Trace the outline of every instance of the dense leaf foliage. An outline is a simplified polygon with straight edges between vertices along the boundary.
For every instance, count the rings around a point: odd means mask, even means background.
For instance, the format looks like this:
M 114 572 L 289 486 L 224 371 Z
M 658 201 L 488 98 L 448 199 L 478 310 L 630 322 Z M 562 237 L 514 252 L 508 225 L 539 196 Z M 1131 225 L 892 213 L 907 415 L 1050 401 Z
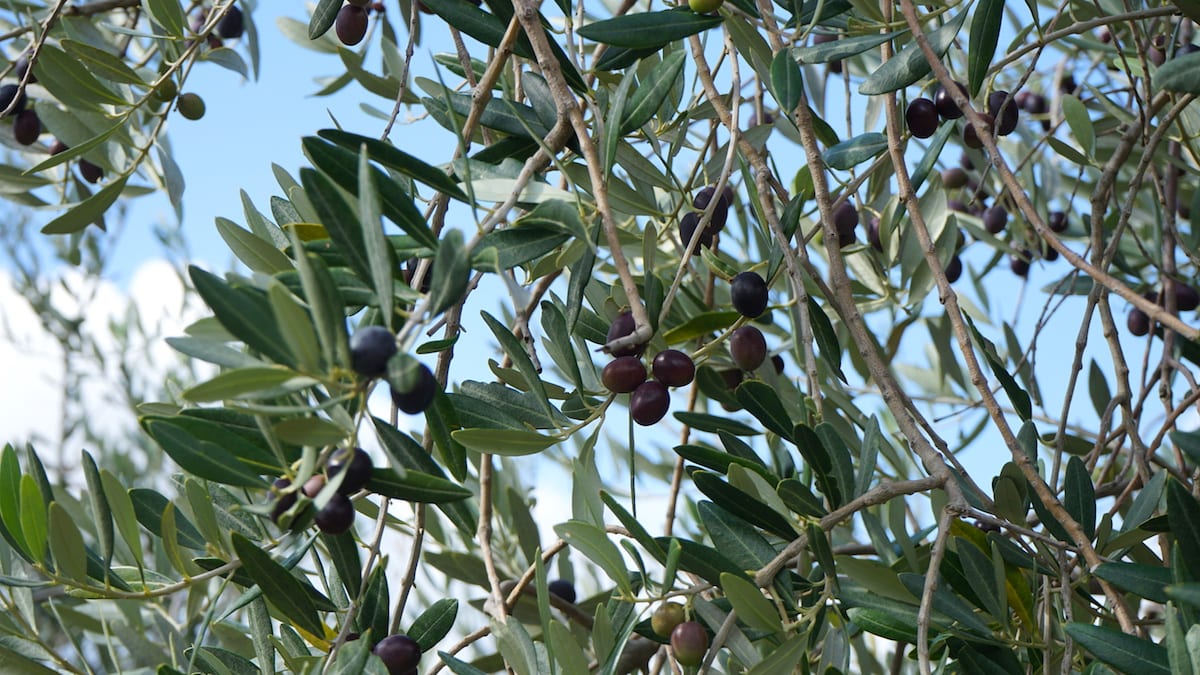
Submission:
M 700 2 L 670 7 L 520 0 L 318 1 L 305 22 L 281 19 L 285 36 L 331 56 L 327 96 L 357 82 L 381 108 L 384 129 L 316 129 L 300 141 L 307 164 L 275 172 L 282 196 L 251 195 L 215 229 L 244 269 L 223 274 L 192 265 L 186 276 L 207 313 L 169 344 L 208 371 L 156 400 L 136 401 L 141 436 L 174 463 L 168 480 L 132 475 L 85 451 L 80 477 L 47 465 L 33 445 L 0 451 L 0 670 L 16 672 L 413 672 L 618 673 L 685 668 L 725 672 L 1200 673 L 1200 531 L 1196 289 L 1200 242 L 1189 217 L 1200 212 L 1200 66 L 1191 39 L 1200 6 L 1179 4 L 944 2 Z M 4 110 L 15 135 L 0 190 L 13 206 L 56 208 L 44 228 L 77 264 L 124 200 L 162 189 L 179 209 L 185 184 L 165 142 L 168 118 L 204 125 L 204 93 L 186 90 L 190 70 L 211 63 L 250 76 L 260 59 L 253 2 L 112 1 L 83 4 L 28 2 L 6 9 Z M 438 156 L 416 156 L 396 140 L 401 109 L 455 140 Z M 532 490 L 537 466 L 565 477 L 558 512 Z M 417 47 L 450 36 L 456 49 L 420 72 Z

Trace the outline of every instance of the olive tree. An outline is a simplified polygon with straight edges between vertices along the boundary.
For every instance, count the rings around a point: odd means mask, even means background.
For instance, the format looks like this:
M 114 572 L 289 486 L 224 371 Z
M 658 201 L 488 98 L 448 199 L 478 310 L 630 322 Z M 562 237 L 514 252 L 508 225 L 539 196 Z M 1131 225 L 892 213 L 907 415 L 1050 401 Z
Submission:
M 81 485 L 46 469 L 33 446 L 0 453 L 0 665 L 14 672 L 692 672 L 1200 673 L 1200 517 L 1196 310 L 1200 243 L 1189 216 L 1200 211 L 1200 58 L 1192 41 L 1196 3 L 1014 2 L 691 1 L 690 6 L 531 0 L 318 1 L 305 18 L 277 22 L 285 36 L 330 56 L 321 96 L 366 91 L 376 127 L 316 129 L 301 141 L 307 166 L 275 169 L 279 195 L 244 195 L 244 213 L 217 219 L 216 230 L 245 269 L 225 274 L 192 266 L 188 279 L 211 314 L 167 341 L 189 360 L 213 365 L 215 376 L 137 404 L 141 433 L 173 462 L 169 488 L 106 468 L 104 455 L 83 454 Z M 18 149 L 0 171 L 0 187 L 13 206 L 58 208 L 42 229 L 70 251 L 99 236 L 111 207 L 160 188 L 179 206 L 184 185 L 163 132 L 172 116 L 201 119 L 205 102 L 186 85 L 193 68 L 218 65 L 251 75 L 259 60 L 253 3 L 108 0 L 79 5 L 31 0 L 7 8 L 7 84 L 0 94 Z M 535 467 L 556 464 L 569 479 L 569 513 L 536 512 Z M 439 155 L 415 155 L 402 138 L 436 128 L 452 140 Z M 422 58 L 430 42 L 453 51 Z

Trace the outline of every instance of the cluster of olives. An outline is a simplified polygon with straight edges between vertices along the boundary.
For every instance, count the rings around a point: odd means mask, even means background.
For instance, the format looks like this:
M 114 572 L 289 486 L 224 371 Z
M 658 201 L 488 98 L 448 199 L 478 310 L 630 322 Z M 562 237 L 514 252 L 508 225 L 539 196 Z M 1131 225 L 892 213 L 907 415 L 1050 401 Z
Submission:
M 687 667 L 700 666 L 709 647 L 709 636 L 704 626 L 695 621 L 686 621 L 685 610 L 681 604 L 674 602 L 663 602 L 651 615 L 651 626 L 655 633 L 664 638 L 669 638 L 674 657 L 680 665 Z
M 398 354 L 394 333 L 381 326 L 369 326 L 355 333 L 350 339 L 351 365 L 354 371 L 360 375 L 369 379 L 384 377 L 388 374 L 388 362 Z M 422 412 L 431 404 L 436 392 L 437 382 L 433 373 L 425 364 L 419 364 L 415 381 L 402 388 L 397 383 L 389 382 L 390 393 L 393 403 L 402 411 L 408 414 L 417 414 Z
M 28 99 L 18 84 L 7 84 L 0 87 L 0 110 L 11 109 L 7 115 L 13 117 L 13 137 L 19 145 L 29 146 L 36 142 L 42 132 L 42 128 L 36 110 L 28 105 Z M 28 61 L 23 58 L 16 68 L 18 77 L 22 76 L 29 66 Z M 30 75 L 30 82 L 36 81 L 35 77 Z
M 1175 307 L 1177 311 L 1191 311 L 1200 307 L 1200 295 L 1194 287 L 1178 281 L 1172 284 L 1174 291 Z M 1146 335 L 1150 332 L 1151 322 L 1150 317 L 1141 309 L 1133 307 L 1127 317 L 1127 328 L 1132 335 L 1140 337 Z M 1142 296 L 1162 307 L 1166 306 L 1164 291 L 1160 289 L 1159 291 L 1148 291 Z
M 695 378 L 695 366 L 690 356 L 676 349 L 661 350 L 653 359 L 651 369 L 654 379 L 648 379 L 647 370 L 641 358 L 646 345 L 637 345 L 611 351 L 615 358 L 602 370 L 601 379 L 604 386 L 614 393 L 631 393 L 630 404 L 630 413 L 635 422 L 643 426 L 650 426 L 660 421 L 668 412 L 670 401 L 668 387 L 686 386 Z M 611 325 L 607 335 L 607 342 L 632 334 L 637 326 L 631 312 L 626 311 L 618 315 Z
M 206 39 L 207 45 L 211 50 L 221 47 L 224 39 L 237 39 L 243 36 L 245 29 L 245 21 L 243 12 L 236 6 L 232 6 L 218 23 L 214 31 L 209 34 Z M 209 15 L 207 9 L 203 9 L 192 14 L 188 25 L 193 33 L 200 33 Z
M 725 227 L 728 217 L 729 209 L 733 202 L 734 194 L 732 188 L 727 185 L 721 194 L 715 206 L 709 223 L 700 234 L 698 244 L 708 248 L 712 247 L 716 236 Z M 707 186 L 700 190 L 693 199 L 693 207 L 698 210 L 686 213 L 680 220 L 680 235 L 683 245 L 687 247 L 694 235 L 702 217 L 702 212 L 707 209 L 716 192 L 715 186 Z
M 928 138 L 934 135 L 941 121 L 952 121 L 963 117 L 964 113 L 954 101 L 952 94 L 943 87 L 939 87 L 933 100 L 923 97 L 912 100 L 906 110 L 905 117 L 910 131 L 916 138 Z M 1019 120 L 1018 102 L 1006 90 L 992 91 L 987 98 L 986 111 L 983 115 L 994 133 L 1004 137 L 1016 130 Z M 974 126 L 966 123 L 963 130 L 962 139 L 965 146 L 977 149 L 982 148 L 983 144 Z M 967 95 L 967 86 L 959 82 L 955 82 L 963 95 Z
M 344 448 L 336 451 L 326 463 L 324 474 L 315 474 L 305 482 L 300 491 L 310 499 L 314 499 L 325 487 L 328 481 L 340 479 L 337 489 L 323 508 L 315 514 L 314 521 L 320 530 L 327 534 L 336 535 L 348 531 L 354 523 L 355 510 L 349 496 L 364 488 L 370 480 L 373 470 L 373 462 L 362 448 Z M 275 494 L 275 502 L 271 514 L 272 520 L 278 524 L 281 517 L 295 505 L 298 498 L 295 490 L 289 490 L 292 484 L 288 478 L 282 476 L 273 482 L 272 490 Z
M 379 12 L 385 11 L 382 1 L 373 3 L 368 0 L 347 0 L 346 4 L 341 7 L 335 19 L 335 32 L 339 40 L 346 46 L 353 46 L 358 44 L 365 38 L 368 28 L 369 11 L 373 10 Z

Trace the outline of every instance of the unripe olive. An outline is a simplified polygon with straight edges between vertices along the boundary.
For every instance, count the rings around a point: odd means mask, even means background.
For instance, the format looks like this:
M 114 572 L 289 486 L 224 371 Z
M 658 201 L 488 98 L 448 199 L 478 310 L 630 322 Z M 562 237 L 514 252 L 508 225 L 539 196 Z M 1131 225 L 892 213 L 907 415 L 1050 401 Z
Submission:
M 651 619 L 651 625 L 655 633 L 663 637 L 670 637 L 675 628 L 684 622 L 685 614 L 683 605 L 675 602 L 663 602 L 653 613 Z
M 187 119 L 192 120 L 198 120 L 202 118 L 206 111 L 206 106 L 204 101 L 199 95 L 192 92 L 188 92 L 179 96 L 177 103 L 177 108 L 181 115 Z

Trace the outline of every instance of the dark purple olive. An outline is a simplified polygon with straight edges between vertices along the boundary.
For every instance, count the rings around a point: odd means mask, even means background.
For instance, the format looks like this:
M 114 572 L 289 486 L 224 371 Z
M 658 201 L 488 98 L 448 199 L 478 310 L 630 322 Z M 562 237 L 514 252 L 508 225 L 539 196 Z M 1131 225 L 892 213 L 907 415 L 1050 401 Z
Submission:
M 661 421 L 668 411 L 670 400 L 669 392 L 666 385 L 656 380 L 648 380 L 640 385 L 631 395 L 630 406 L 630 413 L 636 423 L 642 426 L 651 426 Z
M 833 215 L 833 222 L 838 235 L 838 243 L 842 248 L 851 244 L 856 240 L 855 231 L 859 221 L 859 216 L 857 210 L 850 201 L 844 202 L 835 209 Z
M 694 667 L 701 664 L 708 649 L 709 641 L 707 632 L 701 624 L 693 621 L 689 621 L 678 624 L 671 633 L 670 642 L 676 658 L 680 665 Z
M 217 25 L 216 31 L 219 36 L 226 39 L 233 39 L 240 38 L 244 32 L 244 17 L 242 12 L 238 7 L 233 6 L 229 10 Z
M 382 661 L 390 675 L 404 675 L 415 674 L 422 655 L 422 650 L 419 644 L 413 639 L 405 635 L 391 635 L 381 640 L 372 648 L 372 652 Z
M 908 128 L 915 137 L 924 139 L 933 136 L 937 131 L 939 120 L 937 108 L 933 101 L 927 98 L 921 97 L 911 101 L 907 107 L 905 115 Z
M 371 477 L 373 469 L 373 462 L 367 453 L 361 448 L 339 450 L 329 460 L 326 466 L 326 473 L 331 480 L 344 470 L 345 475 L 338 487 L 338 492 L 348 495 L 352 494 L 365 487 Z
M 13 102 L 16 99 L 15 105 L 8 115 L 17 115 L 25 109 L 27 102 L 27 98 L 24 92 L 20 92 L 19 99 L 17 93 L 21 90 L 17 84 L 7 84 L 0 87 L 0 111 L 7 109 Z
M 699 224 L 701 217 L 700 212 L 688 212 L 680 219 L 680 236 L 682 244 L 686 247 L 690 244 L 692 238 Z M 700 235 L 698 246 L 711 248 L 714 239 L 711 223 L 710 226 L 705 228 Z
M 1200 304 L 1200 296 L 1194 288 L 1181 282 L 1174 282 L 1174 286 L 1176 309 L 1180 311 L 1191 311 L 1196 309 Z
M 297 500 L 297 495 L 294 491 L 285 493 L 284 490 L 291 486 L 291 480 L 282 477 L 276 479 L 272 484 L 271 491 L 275 498 L 271 514 L 272 521 L 278 524 L 279 520 L 283 514 L 294 506 Z
M 326 477 L 322 474 L 317 473 L 311 476 L 304 484 L 301 490 L 305 495 L 311 499 L 315 499 L 317 496 L 326 485 Z
M 606 337 L 606 344 L 618 339 L 633 334 L 636 329 L 636 323 L 631 311 L 624 311 L 616 317 L 610 327 Z M 644 352 L 645 344 L 640 344 L 620 348 L 609 352 L 614 356 L 639 356 Z
M 635 356 L 623 356 L 615 359 L 607 364 L 602 371 L 601 380 L 604 386 L 613 393 L 631 393 L 646 380 L 647 375 L 645 367 L 640 358 Z
M 753 326 L 742 326 L 734 331 L 729 339 L 729 349 L 733 362 L 741 369 L 745 371 L 752 371 L 758 368 L 765 360 L 767 356 L 767 347 L 765 338 L 760 330 Z
M 999 90 L 990 93 L 987 100 L 987 112 L 998 121 L 996 133 L 1001 136 L 1009 135 L 1017 128 L 1019 121 L 1018 107 L 1007 91 Z
M 956 253 L 945 267 L 945 272 L 946 278 L 949 283 L 953 283 L 960 278 L 963 270 L 963 265 L 960 257 Z
M 1150 318 L 1145 312 L 1138 308 L 1133 307 L 1127 317 L 1127 328 L 1132 335 L 1139 337 L 1147 335 L 1150 330 Z
M 758 273 L 751 271 L 744 271 L 734 277 L 731 283 L 731 299 L 734 309 L 744 316 L 751 318 L 756 318 L 764 312 L 768 304 L 768 287 L 766 282 Z
M 770 360 L 772 364 L 775 369 L 777 375 L 782 375 L 784 371 L 785 367 L 785 363 L 781 355 L 777 354 L 772 356 Z
M 974 125 L 968 122 L 964 125 L 963 136 L 963 144 L 974 149 L 981 149 L 983 144 Z M 995 125 L 995 119 L 989 114 L 982 114 L 984 121 L 988 127 L 994 129 Z
M 1014 255 L 1010 257 L 1010 267 L 1012 272 L 1019 277 L 1027 277 L 1030 267 L 1030 260 L 1033 254 L 1027 250 L 1022 250 L 1019 255 Z
M 14 74 L 18 80 L 24 79 L 29 70 L 30 62 L 27 55 L 22 55 L 16 63 L 14 69 Z M 36 74 L 30 73 L 28 77 L 28 83 L 32 84 L 38 82 Z
M 568 602 L 574 604 L 577 598 L 575 586 L 569 581 L 564 579 L 558 579 L 548 583 L 548 592 Z
M 408 414 L 417 414 L 423 412 L 432 402 L 437 390 L 437 380 L 431 370 L 424 364 L 419 364 L 417 381 L 406 391 L 399 391 L 393 387 L 389 389 L 393 403 L 402 411 Z
M 984 211 L 982 219 L 986 229 L 990 233 L 997 234 L 1003 231 L 1007 225 L 1008 217 L 1007 211 L 1001 206 L 994 206 Z
M 1064 232 L 1068 227 L 1067 215 L 1063 211 L 1051 211 L 1048 216 L 1048 226 L 1053 232 L 1060 233 Z
M 960 168 L 952 168 L 943 171 L 942 174 L 943 185 L 949 189 L 958 189 L 967 185 L 968 177 L 967 172 Z
M 362 7 L 348 4 L 341 7 L 336 17 L 335 24 L 335 32 L 340 41 L 347 46 L 354 46 L 361 42 L 367 33 L 368 25 L 368 11 Z
M 883 244 L 881 239 L 880 226 L 880 220 L 876 217 L 872 217 L 868 222 L 867 227 L 868 241 L 871 247 L 880 252 L 883 252 Z
M 655 379 L 670 387 L 686 386 L 692 382 L 695 376 L 695 365 L 690 356 L 680 350 L 668 349 L 658 353 L 653 360 L 652 369 Z
M 947 200 L 947 208 L 953 212 L 964 213 L 969 213 L 970 211 L 966 203 L 956 199 Z
M 705 232 L 710 236 L 723 230 L 727 222 L 729 210 L 732 203 L 732 188 L 727 185 L 714 208 L 709 225 Z M 715 192 L 715 186 L 707 186 L 698 192 L 693 201 L 693 206 L 700 211 L 707 209 Z
M 51 156 L 59 154 L 69 149 L 69 147 L 64 143 L 61 140 L 55 139 L 51 145 L 48 151 Z
M 368 326 L 357 331 L 350 339 L 349 344 L 352 369 L 360 375 L 370 378 L 382 377 L 387 371 L 387 363 L 398 351 L 394 334 L 389 330 L 381 326 Z
M 102 180 L 104 173 L 103 169 L 99 166 L 90 162 L 85 159 L 80 159 L 78 163 L 79 171 L 84 180 L 90 183 L 94 184 Z
M 957 119 L 963 116 L 963 112 L 954 100 L 950 92 L 940 85 L 933 99 L 938 113 L 942 119 L 947 121 Z M 960 90 L 963 96 L 968 96 L 968 91 L 966 85 L 960 82 L 955 83 Z
M 1065 94 L 1072 94 L 1077 90 L 1078 86 L 1073 75 L 1067 72 L 1059 81 L 1059 91 Z
M 353 525 L 355 514 L 355 510 L 352 502 L 345 494 L 335 493 L 324 507 L 317 512 L 314 520 L 319 529 L 326 534 L 337 535 L 348 531 Z
M 31 145 L 36 142 L 41 133 L 42 129 L 36 110 L 32 109 L 27 109 L 19 113 L 14 121 L 13 128 L 14 139 L 20 144 L 26 146 Z
M 1033 93 L 1029 93 L 1024 104 L 1021 108 L 1032 115 L 1039 115 L 1047 113 L 1049 109 L 1048 102 L 1044 95 Z

